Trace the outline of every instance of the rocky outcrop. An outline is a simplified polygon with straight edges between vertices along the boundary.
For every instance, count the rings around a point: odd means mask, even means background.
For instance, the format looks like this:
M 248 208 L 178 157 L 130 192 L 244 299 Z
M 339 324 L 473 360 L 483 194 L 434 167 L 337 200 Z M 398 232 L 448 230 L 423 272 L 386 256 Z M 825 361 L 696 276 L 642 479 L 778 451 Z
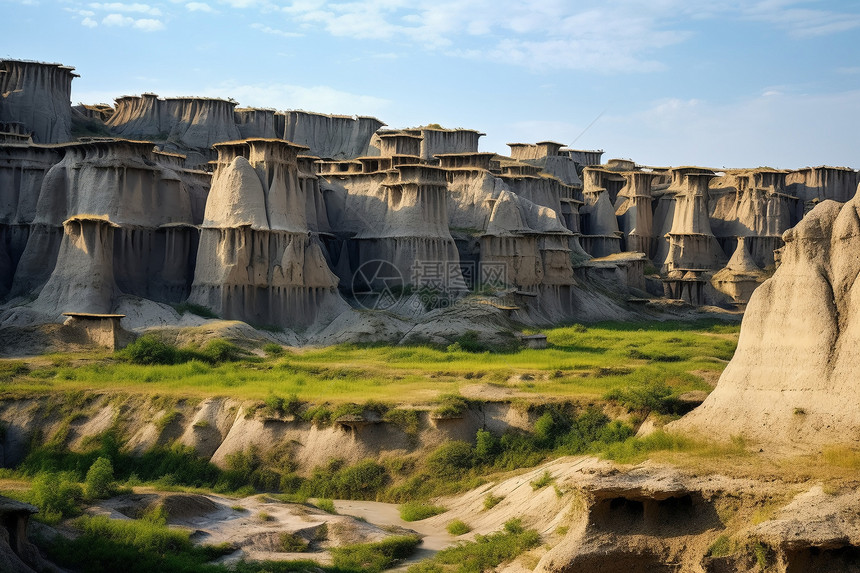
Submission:
M 236 125 L 234 115 L 235 101 L 212 98 L 171 98 L 161 99 L 155 94 L 147 93 L 140 96 L 122 96 L 116 100 L 114 113 L 106 124 L 114 135 L 125 138 L 144 139 L 169 142 L 183 149 L 208 150 L 214 143 L 238 139 L 241 133 Z
M 860 198 L 856 197 L 844 205 L 833 201 L 824 201 L 798 224 L 783 235 L 785 244 L 777 272 L 753 293 L 745 313 L 737 351 L 715 389 L 701 406 L 675 424 L 679 428 L 724 437 L 742 434 L 764 442 L 782 442 L 808 449 L 836 443 L 856 444 L 860 433 L 860 416 L 855 406 L 858 402 L 857 372 L 860 331 L 857 276 L 860 271 L 856 254 L 860 248 Z
M 675 204 L 671 228 L 668 233 L 669 245 L 665 265 L 670 273 L 674 271 L 706 270 L 718 268 L 725 260 L 725 256 L 719 246 L 711 229 L 708 208 L 708 183 L 714 176 L 713 171 L 694 167 L 672 169 L 672 183 L 669 189 L 675 196 Z
M 18 60 L 0 60 L 0 122 L 19 122 L 27 132 L 32 133 L 33 141 L 39 143 L 63 143 L 71 140 L 71 82 L 77 75 L 73 73 L 74 68 L 62 65 Z
M 737 237 L 737 244 L 736 249 L 726 266 L 713 275 L 711 282 L 715 289 L 731 297 L 732 301 L 739 305 L 745 305 L 749 300 L 754 290 L 767 278 L 767 274 L 755 262 L 746 247 L 747 237 Z
M 22 294 L 39 289 L 46 282 L 50 283 L 41 291 L 36 307 L 52 316 L 63 311 L 108 312 L 114 286 L 121 292 L 162 301 L 178 302 L 187 296 L 196 249 L 197 233 L 194 224 L 191 197 L 177 172 L 159 164 L 151 144 L 120 140 L 106 140 L 61 147 L 64 156 L 43 176 L 26 246 L 15 270 L 12 294 Z M 81 292 L 75 295 L 62 294 L 72 287 L 70 273 L 78 276 L 89 265 L 99 269 L 97 275 L 104 279 L 96 289 L 93 277 L 80 276 L 79 288 L 88 283 L 96 290 L 84 309 L 57 307 L 59 303 L 88 300 Z
M 241 138 L 274 138 L 278 137 L 277 126 L 274 109 L 247 108 L 236 108 L 234 111 L 234 118 Z
M 467 129 L 446 129 L 435 127 L 422 127 L 403 130 L 405 133 L 421 137 L 420 158 L 425 161 L 433 161 L 438 154 L 463 153 L 478 153 L 479 138 L 486 134 L 475 130 Z
M 374 117 L 362 116 L 355 117 L 349 116 L 331 115 L 293 110 L 276 113 L 276 134 L 285 140 L 307 147 L 314 156 L 330 159 L 343 159 L 376 154 L 370 144 L 374 133 L 386 124 Z
M 311 231 L 307 220 L 325 219 L 327 214 L 316 210 L 324 205 L 309 187 L 300 183 L 297 155 L 306 148 L 276 139 L 251 139 L 217 144 L 218 161 L 206 207 L 190 301 L 208 307 L 222 317 L 242 320 L 253 324 L 295 328 L 305 328 L 317 319 L 321 311 L 337 313 L 347 308 L 337 291 L 338 279 L 329 269 L 319 237 Z

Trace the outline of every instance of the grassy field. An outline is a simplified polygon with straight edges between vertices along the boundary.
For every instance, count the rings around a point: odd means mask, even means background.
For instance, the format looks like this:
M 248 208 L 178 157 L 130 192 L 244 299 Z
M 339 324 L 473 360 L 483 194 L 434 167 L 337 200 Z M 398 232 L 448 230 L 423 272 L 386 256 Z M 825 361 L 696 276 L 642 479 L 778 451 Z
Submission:
M 526 400 L 587 399 L 599 398 L 609 391 L 653 384 L 665 384 L 676 392 L 711 389 L 706 380 L 715 380 L 735 350 L 740 325 L 711 321 L 687 323 L 606 323 L 560 327 L 542 331 L 548 336 L 548 348 L 497 352 L 468 352 L 459 344 L 446 348 L 426 346 L 376 346 L 342 345 L 324 348 L 294 349 L 218 363 L 195 360 L 173 365 L 136 365 L 114 354 L 52 355 L 25 360 L 0 360 L 0 389 L 5 397 L 60 391 L 94 390 L 195 397 L 227 395 L 242 399 L 263 399 L 271 395 L 296 395 L 301 401 L 342 403 L 375 400 L 396 404 L 419 404 L 432 402 L 440 395 L 464 392 L 468 387 L 503 388 Z

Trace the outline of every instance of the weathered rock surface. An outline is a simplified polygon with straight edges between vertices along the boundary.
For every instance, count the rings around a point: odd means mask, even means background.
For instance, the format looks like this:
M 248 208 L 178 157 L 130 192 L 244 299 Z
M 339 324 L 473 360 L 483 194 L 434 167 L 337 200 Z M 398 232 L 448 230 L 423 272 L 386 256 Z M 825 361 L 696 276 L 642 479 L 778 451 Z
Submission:
M 858 346 L 860 331 L 857 276 L 860 271 L 860 213 L 860 198 L 856 197 L 843 205 L 831 200 L 823 202 L 798 224 L 783 235 L 785 243 L 779 267 L 774 275 L 753 293 L 744 318 L 738 348 L 715 389 L 702 406 L 675 424 L 680 429 L 694 430 L 714 436 L 745 435 L 762 441 L 791 444 L 803 448 L 817 448 L 824 444 L 856 444 L 860 438 L 860 414 L 855 406 L 858 402 Z
M 71 84 L 74 77 L 73 68 L 59 64 L 50 64 L 30 61 L 12 60 L 0 60 L 0 122 L 15 122 L 21 124 L 24 132 L 32 133 L 33 141 L 40 143 L 61 143 L 71 140 Z

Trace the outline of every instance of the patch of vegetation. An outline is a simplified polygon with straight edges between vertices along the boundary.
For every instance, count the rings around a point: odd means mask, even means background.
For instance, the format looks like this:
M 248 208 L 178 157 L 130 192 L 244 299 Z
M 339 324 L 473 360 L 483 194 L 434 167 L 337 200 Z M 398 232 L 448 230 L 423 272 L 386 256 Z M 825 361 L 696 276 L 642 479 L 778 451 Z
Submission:
M 418 521 L 446 512 L 447 508 L 440 506 L 428 504 L 420 502 L 408 502 L 400 505 L 399 509 L 399 513 L 402 520 L 408 522 Z
M 81 511 L 79 505 L 83 498 L 83 490 L 77 482 L 75 474 L 71 472 L 40 472 L 32 479 L 30 491 L 24 497 L 24 501 L 30 502 L 41 510 L 35 517 L 39 520 L 49 524 L 54 524 L 65 518 L 79 515 Z
M 620 442 L 599 445 L 595 452 L 603 457 L 621 463 L 637 463 L 644 460 L 650 455 L 657 452 L 674 452 L 706 457 L 712 457 L 733 455 L 737 456 L 746 455 L 746 443 L 743 438 L 737 437 L 727 444 L 706 443 L 660 430 L 641 438 L 632 437 Z
M 471 527 L 461 520 L 457 519 L 448 523 L 446 527 L 447 532 L 452 535 L 457 536 L 463 535 L 471 531 Z
M 433 558 L 411 566 L 406 573 L 479 573 L 490 570 L 532 548 L 536 547 L 540 542 L 540 537 L 536 530 L 524 529 L 520 520 L 514 519 L 505 523 L 503 530 L 486 536 L 478 535 L 475 541 L 464 543 L 439 551 Z
M 87 573 L 106 573 L 120 571 L 127 573 L 150 573 L 154 571 L 165 571 L 211 573 L 227 571 L 221 566 L 207 564 L 212 560 L 236 549 L 229 545 L 193 547 L 189 539 L 190 531 L 170 528 L 163 524 L 144 519 L 138 520 L 113 520 L 104 516 L 80 517 L 73 525 L 81 531 L 81 535 L 73 540 L 59 535 L 47 546 L 50 559 L 64 567 Z
M 111 496 L 115 490 L 114 474 L 113 467 L 109 459 L 105 457 L 99 457 L 92 464 L 86 474 L 83 491 L 86 497 L 90 499 L 103 499 Z
M 736 545 L 732 541 L 730 536 L 726 534 L 722 534 L 712 543 L 708 550 L 707 555 L 711 557 L 723 557 L 731 555 L 735 553 L 737 549 Z
M 338 513 L 335 507 L 333 500 L 325 498 L 318 498 L 314 504 L 317 508 L 330 514 L 336 515 Z
M 362 544 L 348 545 L 332 548 L 331 552 L 335 568 L 345 571 L 360 571 L 368 573 L 378 573 L 391 567 L 399 561 L 411 555 L 421 542 L 421 538 L 416 535 L 405 535 L 401 536 L 391 536 L 379 542 Z
M 145 334 L 121 350 L 116 352 L 116 356 L 133 364 L 146 366 L 161 365 L 174 365 L 197 361 L 213 365 L 237 361 L 243 358 L 247 359 L 248 353 L 228 341 L 221 339 L 210 340 L 201 348 L 197 349 L 189 347 L 179 348 L 167 342 L 153 334 Z
M 267 343 L 261 348 L 268 356 L 272 357 L 276 357 L 284 354 L 284 347 L 279 344 L 273 343 Z
M 469 407 L 469 402 L 462 396 L 455 394 L 443 394 L 437 400 L 437 405 L 433 411 L 433 415 L 438 418 L 453 418 L 460 417 Z
M 346 499 L 375 500 L 377 496 L 389 482 L 389 477 L 384 466 L 373 460 L 368 459 L 346 467 L 341 460 L 331 460 L 327 465 L 318 467 L 313 470 L 310 478 L 303 481 L 299 488 L 299 492 L 309 497 Z
M 529 483 L 535 491 L 547 486 L 553 483 L 555 479 L 548 470 L 545 470 L 541 476 L 537 479 Z
M 681 415 L 681 405 L 675 392 L 661 381 L 644 384 L 623 389 L 619 388 L 612 389 L 604 395 L 604 399 L 618 403 L 631 411 L 639 412 L 645 415 L 650 412 L 667 415 Z
M 404 432 L 410 435 L 417 435 L 421 428 L 419 413 L 414 409 L 392 408 L 383 415 L 383 421 L 394 424 L 401 428 Z
M 282 532 L 279 537 L 279 547 L 283 552 L 294 553 L 306 552 L 309 547 L 309 542 L 294 533 Z
M 504 500 L 504 496 L 498 496 L 491 494 L 487 494 L 484 499 L 483 506 L 485 510 L 491 509 L 497 505 Z
M 203 318 L 212 319 L 216 319 L 220 317 L 217 314 L 207 307 L 192 303 L 186 302 L 175 304 L 172 307 L 181 315 L 187 313 L 194 314 Z

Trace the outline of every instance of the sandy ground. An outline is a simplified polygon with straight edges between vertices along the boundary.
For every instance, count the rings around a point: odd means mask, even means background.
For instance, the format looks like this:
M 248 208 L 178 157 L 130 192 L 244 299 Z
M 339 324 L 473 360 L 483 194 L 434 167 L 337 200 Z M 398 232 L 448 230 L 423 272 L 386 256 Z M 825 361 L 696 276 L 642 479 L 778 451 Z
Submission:
M 237 547 L 237 551 L 221 559 L 227 562 L 239 560 L 281 560 L 312 559 L 324 564 L 332 562 L 329 548 L 347 544 L 379 541 L 391 535 L 415 532 L 424 538 L 418 550 L 405 564 L 432 557 L 434 553 L 454 543 L 456 538 L 448 534 L 439 522 L 406 522 L 399 518 L 398 504 L 362 501 L 334 501 L 337 514 L 330 514 L 309 504 L 284 503 L 262 494 L 238 499 L 215 495 L 163 493 L 142 489 L 132 494 L 123 495 L 99 502 L 86 511 L 92 515 L 105 515 L 114 519 L 127 519 L 139 517 L 149 509 L 161 504 L 167 512 L 169 525 L 193 530 L 192 541 L 201 544 L 230 543 Z M 295 534 L 310 543 L 308 552 L 290 553 L 282 551 L 280 540 L 282 534 Z

